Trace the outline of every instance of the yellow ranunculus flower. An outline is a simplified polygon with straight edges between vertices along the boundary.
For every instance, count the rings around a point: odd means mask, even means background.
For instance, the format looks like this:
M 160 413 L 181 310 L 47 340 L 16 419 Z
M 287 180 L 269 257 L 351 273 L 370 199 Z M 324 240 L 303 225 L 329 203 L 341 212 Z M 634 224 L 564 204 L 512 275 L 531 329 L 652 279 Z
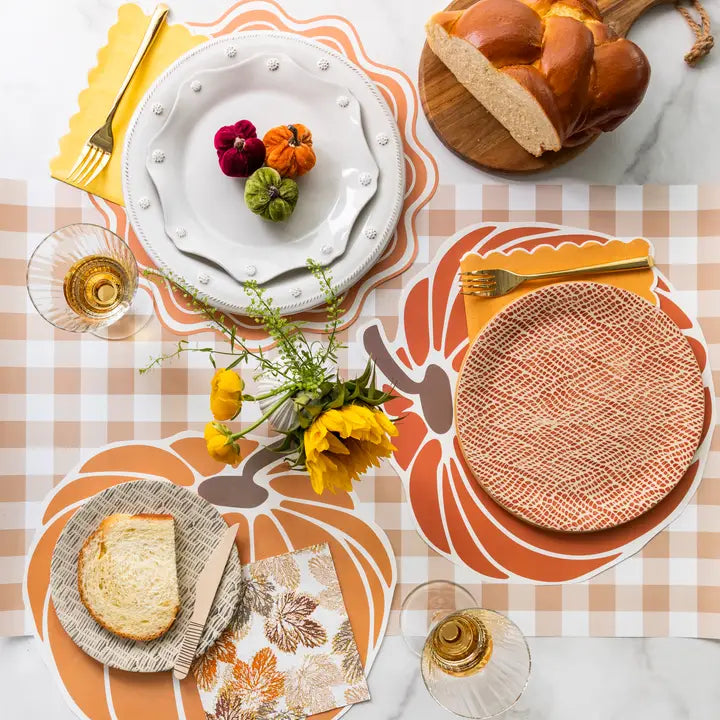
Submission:
M 325 488 L 334 493 L 337 489 L 351 491 L 353 480 L 357 480 L 371 465 L 379 466 L 379 458 L 388 457 L 395 448 L 389 438 L 398 434 L 396 427 L 382 411 L 359 405 L 346 405 L 339 409 L 330 409 L 318 416 L 304 434 L 306 463 L 313 489 L 320 495 Z
M 230 420 L 235 418 L 241 410 L 243 399 L 244 382 L 234 370 L 222 369 L 217 369 L 211 381 L 210 408 L 214 418 L 218 420 Z
M 229 428 L 219 423 L 210 422 L 205 425 L 204 436 L 208 453 L 214 459 L 222 463 L 237 467 L 241 460 L 240 448 L 236 442 L 230 438 L 232 434 Z

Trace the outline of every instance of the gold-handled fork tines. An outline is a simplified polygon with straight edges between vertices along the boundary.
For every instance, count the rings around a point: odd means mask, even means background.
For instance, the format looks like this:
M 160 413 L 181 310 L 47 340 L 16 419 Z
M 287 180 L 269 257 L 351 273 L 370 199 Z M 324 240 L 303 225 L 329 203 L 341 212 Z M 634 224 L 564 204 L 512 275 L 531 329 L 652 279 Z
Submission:
M 530 274 L 520 274 L 502 269 L 486 269 L 460 272 L 460 285 L 462 294 L 488 298 L 498 297 L 509 293 L 523 282 L 528 281 L 560 277 L 650 268 L 654 265 L 652 257 L 647 256 L 608 262 L 575 268 Z
M 113 120 L 122 98 L 134 75 L 162 24 L 169 10 L 168 5 L 161 4 L 156 7 L 147 29 L 126 76 L 114 101 L 111 109 L 103 125 L 95 132 L 91 136 L 83 147 L 77 160 L 67 177 L 67 181 L 76 184 L 86 186 L 90 183 L 101 173 L 108 163 L 113 152 L 114 142 L 112 127 Z

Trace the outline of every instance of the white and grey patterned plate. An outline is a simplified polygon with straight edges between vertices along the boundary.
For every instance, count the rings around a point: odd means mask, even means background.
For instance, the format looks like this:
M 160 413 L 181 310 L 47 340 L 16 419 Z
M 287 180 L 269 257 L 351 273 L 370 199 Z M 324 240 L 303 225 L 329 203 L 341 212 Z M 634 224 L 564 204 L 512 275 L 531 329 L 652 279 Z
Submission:
M 215 507 L 194 493 L 167 481 L 149 480 L 136 480 L 111 487 L 95 495 L 73 515 L 60 535 L 52 557 L 50 584 L 53 603 L 60 622 L 68 634 L 82 650 L 100 662 L 126 671 L 157 672 L 172 668 L 193 608 L 196 578 L 228 526 Z M 175 519 L 177 568 L 181 608 L 175 623 L 165 635 L 155 641 L 139 642 L 119 637 L 100 626 L 91 616 L 79 597 L 77 569 L 78 555 L 84 542 L 106 516 L 116 513 L 171 513 Z M 241 584 L 241 567 L 236 549 L 231 554 L 198 647 L 199 655 L 211 645 L 230 622 L 239 599 Z

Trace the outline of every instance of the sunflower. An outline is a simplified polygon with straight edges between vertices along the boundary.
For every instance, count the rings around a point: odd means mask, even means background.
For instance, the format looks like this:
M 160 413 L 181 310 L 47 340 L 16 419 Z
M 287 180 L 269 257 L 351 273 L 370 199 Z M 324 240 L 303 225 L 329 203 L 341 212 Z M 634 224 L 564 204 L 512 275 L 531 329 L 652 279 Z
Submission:
M 357 480 L 371 465 L 379 466 L 379 459 L 389 457 L 394 448 L 389 438 L 398 435 L 396 427 L 382 411 L 361 405 L 351 404 L 337 409 L 327 410 L 320 414 L 304 432 L 304 444 L 307 468 L 314 491 L 319 495 L 326 489 L 335 492 L 338 488 L 349 492 L 352 488 L 352 481 Z

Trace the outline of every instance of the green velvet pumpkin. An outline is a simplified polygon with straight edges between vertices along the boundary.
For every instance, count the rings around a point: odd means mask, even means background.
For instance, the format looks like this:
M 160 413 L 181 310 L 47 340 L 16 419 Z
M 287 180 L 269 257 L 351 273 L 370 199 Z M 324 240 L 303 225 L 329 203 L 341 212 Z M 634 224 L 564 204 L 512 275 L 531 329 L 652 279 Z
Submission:
M 298 187 L 296 182 L 289 178 L 283 178 L 275 169 L 268 167 L 264 167 L 255 171 L 246 181 L 244 197 L 247 207 L 254 213 L 274 222 L 286 221 L 293 212 L 298 199 Z

